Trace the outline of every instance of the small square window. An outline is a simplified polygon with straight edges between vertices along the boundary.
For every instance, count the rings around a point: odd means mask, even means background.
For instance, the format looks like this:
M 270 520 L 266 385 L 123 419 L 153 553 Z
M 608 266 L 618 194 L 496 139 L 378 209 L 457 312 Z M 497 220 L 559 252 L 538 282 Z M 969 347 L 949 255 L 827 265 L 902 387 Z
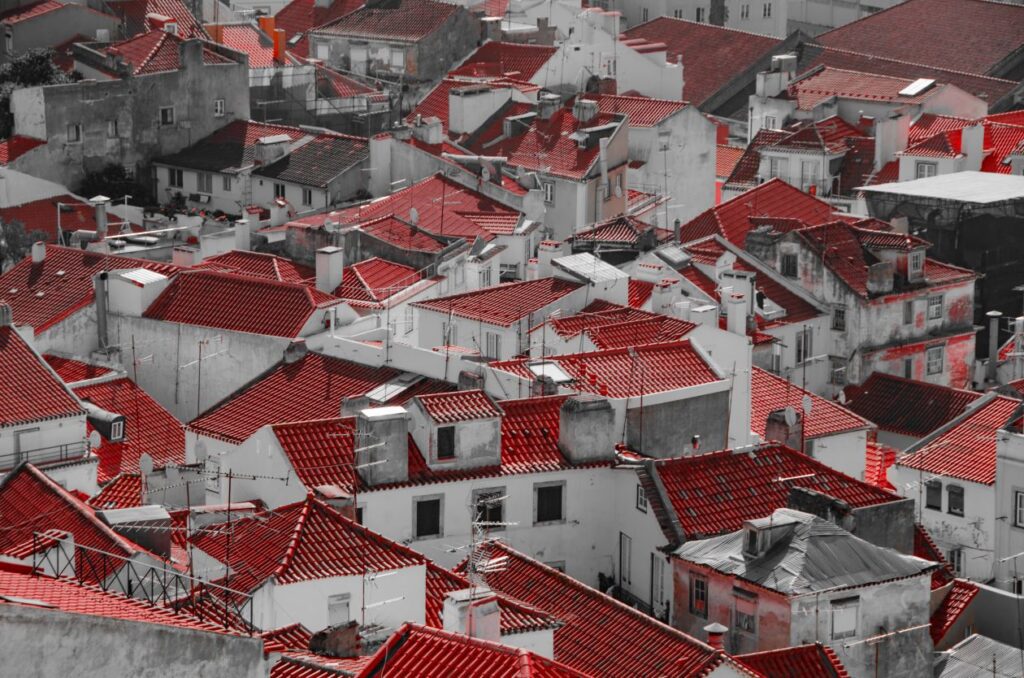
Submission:
M 941 510 L 942 506 L 942 485 L 941 481 L 935 480 L 930 480 L 925 483 L 925 489 L 926 493 L 925 500 L 925 506 L 930 509 L 937 510 Z
M 706 577 L 691 571 L 690 576 L 689 605 L 691 614 L 706 619 L 708 614 L 708 581 Z
M 956 485 L 949 485 L 947 488 L 948 501 L 947 512 L 951 515 L 960 516 L 964 516 L 964 491 L 963 487 Z
M 82 139 L 82 126 L 79 124 L 69 124 L 67 127 L 67 143 L 79 143 Z
M 224 117 L 226 108 L 224 99 L 216 99 L 214 102 L 214 117 Z
M 431 538 L 443 536 L 441 511 L 442 503 L 442 497 L 420 497 L 414 499 L 414 538 L 419 539 Z
M 121 441 L 124 437 L 124 420 L 118 420 L 111 423 L 110 440 L 113 442 Z
M 170 126 L 175 124 L 175 112 L 174 107 L 161 107 L 159 112 L 160 114 L 160 126 Z
M 648 510 L 648 503 L 644 489 L 642 485 L 638 484 L 636 488 L 636 508 L 646 514 Z
M 170 168 L 168 170 L 168 185 L 175 188 L 183 188 L 183 173 L 182 169 Z
M 534 485 L 535 503 L 535 524 L 563 522 L 565 518 L 564 503 L 564 481 L 554 483 L 540 483 Z
M 911 272 L 916 273 L 922 271 L 925 256 L 923 251 L 915 251 L 911 253 L 909 260 L 909 267 Z
M 442 426 L 437 429 L 437 460 L 449 460 L 455 458 L 455 426 Z
M 935 177 L 937 173 L 937 163 L 931 162 L 917 162 L 916 167 L 916 179 Z
M 475 491 L 473 496 L 474 514 L 474 522 L 489 523 L 483 527 L 490 531 L 503 529 L 504 516 L 505 488 L 492 488 Z
M 943 372 L 944 354 L 944 350 L 942 346 L 929 347 L 926 352 L 927 366 L 927 375 L 933 375 L 941 374 Z
M 735 613 L 735 626 L 738 631 L 749 634 L 756 634 L 756 616 L 737 609 Z
M 833 309 L 832 326 L 832 330 L 842 331 L 846 331 L 846 310 L 841 308 Z
M 1014 492 L 1014 525 L 1017 527 L 1024 527 L 1024 491 L 1018 490 Z

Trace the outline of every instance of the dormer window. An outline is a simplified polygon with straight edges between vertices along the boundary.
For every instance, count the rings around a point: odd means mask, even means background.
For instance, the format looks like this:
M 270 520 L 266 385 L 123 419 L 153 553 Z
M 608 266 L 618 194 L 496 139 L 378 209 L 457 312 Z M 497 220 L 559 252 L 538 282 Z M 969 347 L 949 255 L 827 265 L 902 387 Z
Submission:
M 454 459 L 455 455 L 455 426 L 445 426 L 437 428 L 437 458 L 440 460 Z
M 119 442 L 123 440 L 124 436 L 124 420 L 116 420 L 111 423 L 110 434 L 110 440 L 113 442 Z
M 755 557 L 761 555 L 761 535 L 758 529 L 748 528 L 744 536 L 744 554 Z
M 909 270 L 911 274 L 916 274 L 922 272 L 925 256 L 924 252 L 920 250 L 912 251 L 909 258 Z
M 781 257 L 781 272 L 783 276 L 790 278 L 798 278 L 798 258 L 796 253 L 783 253 Z

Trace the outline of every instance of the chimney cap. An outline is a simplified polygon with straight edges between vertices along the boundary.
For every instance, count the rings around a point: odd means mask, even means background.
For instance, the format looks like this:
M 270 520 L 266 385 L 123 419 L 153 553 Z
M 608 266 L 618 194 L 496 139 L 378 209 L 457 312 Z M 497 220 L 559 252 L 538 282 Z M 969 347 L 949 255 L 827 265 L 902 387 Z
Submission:
M 111 202 L 111 198 L 103 195 L 96 195 L 89 200 L 90 203 L 94 205 L 103 204 Z
M 714 622 L 702 628 L 710 634 L 723 634 L 727 632 L 729 628 L 718 622 Z

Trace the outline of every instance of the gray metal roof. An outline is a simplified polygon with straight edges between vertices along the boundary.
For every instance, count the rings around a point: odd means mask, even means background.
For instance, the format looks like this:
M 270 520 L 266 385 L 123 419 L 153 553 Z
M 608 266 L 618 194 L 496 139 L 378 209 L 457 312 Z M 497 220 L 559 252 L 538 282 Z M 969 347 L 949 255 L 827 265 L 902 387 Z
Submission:
M 800 595 L 838 588 L 876 583 L 927 573 L 937 567 L 935 563 L 872 544 L 817 516 L 790 509 L 778 509 L 770 517 L 747 522 L 743 530 L 707 539 L 688 542 L 675 551 L 676 557 L 715 569 L 787 595 Z M 756 556 L 747 553 L 743 546 L 748 529 L 757 529 L 764 535 L 766 547 Z
M 858 188 L 854 190 L 870 193 L 892 194 L 901 196 L 931 198 L 936 199 L 977 204 L 987 204 L 1013 200 L 1024 199 L 1024 177 L 1007 174 L 975 171 L 963 171 L 925 178 Z
M 1024 674 L 1024 657 L 1019 649 L 980 635 L 975 634 L 962 641 L 941 656 L 936 666 L 935 678 L 1018 678 Z

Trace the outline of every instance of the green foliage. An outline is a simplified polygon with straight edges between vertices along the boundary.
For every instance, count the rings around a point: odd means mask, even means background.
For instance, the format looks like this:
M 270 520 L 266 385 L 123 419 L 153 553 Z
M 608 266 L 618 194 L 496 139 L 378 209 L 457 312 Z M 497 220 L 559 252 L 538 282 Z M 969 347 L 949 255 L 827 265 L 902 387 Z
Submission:
M 47 241 L 47 235 L 41 231 L 33 231 L 29 234 L 20 222 L 13 221 L 0 223 L 0 271 L 5 271 L 18 262 L 29 253 L 32 243 L 39 241 Z

